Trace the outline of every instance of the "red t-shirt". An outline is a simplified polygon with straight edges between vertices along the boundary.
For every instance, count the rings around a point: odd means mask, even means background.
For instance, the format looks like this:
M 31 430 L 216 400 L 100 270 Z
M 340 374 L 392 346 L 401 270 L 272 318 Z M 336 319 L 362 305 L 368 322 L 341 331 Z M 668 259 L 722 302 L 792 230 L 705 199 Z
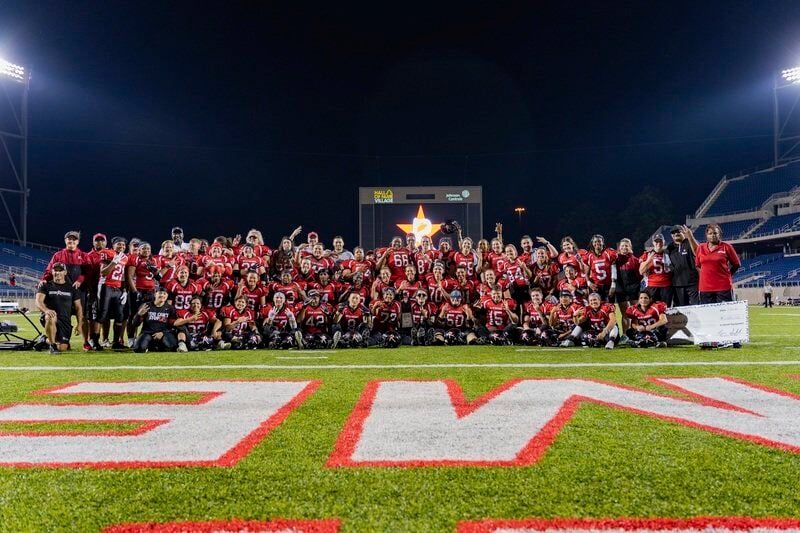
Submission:
M 696 265 L 699 270 L 699 278 L 698 291 L 703 292 L 709 292 L 726 291 L 732 289 L 732 281 L 731 266 L 738 268 L 741 264 L 737 254 L 732 246 L 726 242 L 721 242 L 710 252 L 707 242 L 699 245 L 696 252 Z

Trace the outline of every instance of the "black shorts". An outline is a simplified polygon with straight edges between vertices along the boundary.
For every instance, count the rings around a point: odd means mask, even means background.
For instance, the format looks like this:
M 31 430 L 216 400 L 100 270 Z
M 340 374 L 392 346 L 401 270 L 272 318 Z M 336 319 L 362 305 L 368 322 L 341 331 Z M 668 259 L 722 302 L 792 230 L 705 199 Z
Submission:
M 637 285 L 623 286 L 616 289 L 614 297 L 614 303 L 631 302 L 637 302 L 640 290 L 638 283 Z
M 66 317 L 58 316 L 56 324 L 56 332 L 55 339 L 58 344 L 69 344 L 72 332 L 71 316 Z M 40 316 L 40 322 L 42 326 L 45 326 L 45 316 L 43 312 Z
M 138 311 L 140 306 L 145 303 L 151 303 L 154 299 L 154 291 L 138 291 L 134 293 L 128 292 L 128 316 L 130 317 L 135 315 Z
M 670 286 L 668 287 L 647 287 L 645 290 L 650 297 L 654 301 L 660 301 L 670 305 L 672 301 L 672 287 Z M 637 297 L 638 300 L 638 294 Z
M 97 320 L 100 322 L 105 322 L 109 320 L 120 321 L 124 319 L 124 312 L 121 300 L 123 292 L 120 288 L 107 287 L 103 285 L 98 296 L 99 311 Z

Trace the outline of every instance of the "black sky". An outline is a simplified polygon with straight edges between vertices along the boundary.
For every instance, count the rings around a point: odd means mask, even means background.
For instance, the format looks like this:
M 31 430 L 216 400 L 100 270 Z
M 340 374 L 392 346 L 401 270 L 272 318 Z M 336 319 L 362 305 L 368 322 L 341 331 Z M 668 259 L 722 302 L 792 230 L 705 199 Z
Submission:
M 67 227 L 154 239 L 165 236 L 172 224 L 182 224 L 190 236 L 231 234 L 259 226 L 273 242 L 297 224 L 322 231 L 323 240 L 339 232 L 351 243 L 357 239 L 356 187 L 368 185 L 484 185 L 486 230 L 498 219 L 513 227 L 515 204 L 528 206 L 527 230 L 556 238 L 569 227 L 565 205 L 596 203 L 597 231 L 604 231 L 605 219 L 648 183 L 662 192 L 676 219 L 694 210 L 723 173 L 769 163 L 771 149 L 771 83 L 775 71 L 800 63 L 800 2 L 528 3 L 527 7 L 512 4 L 353 6 L 260 2 L 179 3 L 63 2 L 25 1 L 0 4 L 0 55 L 32 67 L 30 172 L 31 194 L 30 240 L 56 244 Z M 10 233 L 4 220 L 0 233 Z

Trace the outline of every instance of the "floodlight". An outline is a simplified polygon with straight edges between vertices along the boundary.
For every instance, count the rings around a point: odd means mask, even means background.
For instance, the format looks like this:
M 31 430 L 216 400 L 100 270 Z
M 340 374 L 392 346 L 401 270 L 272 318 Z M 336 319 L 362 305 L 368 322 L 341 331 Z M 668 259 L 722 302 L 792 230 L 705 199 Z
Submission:
M 26 79 L 26 75 L 24 67 L 12 63 L 0 58 L 0 75 L 10 78 L 21 83 L 25 83 Z
M 793 67 L 795 68 L 786 69 L 782 70 L 781 74 L 783 79 L 790 83 L 796 84 L 800 82 L 800 67 Z

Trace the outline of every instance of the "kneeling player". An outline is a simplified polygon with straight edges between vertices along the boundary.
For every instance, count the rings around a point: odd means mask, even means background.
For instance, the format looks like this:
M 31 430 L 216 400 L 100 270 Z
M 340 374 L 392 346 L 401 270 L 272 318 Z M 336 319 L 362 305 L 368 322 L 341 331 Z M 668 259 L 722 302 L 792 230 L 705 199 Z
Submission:
M 626 311 L 626 316 L 631 319 L 631 327 L 627 333 L 632 347 L 640 348 L 645 347 L 666 347 L 666 336 L 667 330 L 666 325 L 668 321 L 666 314 L 662 312 L 660 302 L 652 302 L 649 292 L 641 291 L 639 297 L 637 305 L 629 307 Z
M 308 293 L 305 307 L 297 313 L 297 321 L 303 331 L 303 343 L 306 348 L 329 348 L 332 343 L 332 339 L 329 333 L 329 328 L 332 311 L 329 305 L 321 302 L 321 295 L 319 291 L 315 289 L 311 289 Z
M 520 333 L 520 343 L 533 346 L 554 346 L 558 343 L 556 331 L 550 327 L 549 320 L 549 313 L 553 305 L 543 302 L 543 292 L 541 288 L 537 287 L 532 287 L 529 292 L 530 294 L 530 301 L 524 303 L 522 309 L 523 319 L 522 330 Z
M 45 283 L 39 288 L 36 298 L 36 305 L 42 313 L 41 321 L 44 326 L 50 353 L 55 354 L 70 349 L 70 339 L 72 332 L 71 320 L 72 312 L 74 306 L 78 322 L 75 331 L 80 331 L 79 327 L 83 321 L 83 311 L 79 294 L 66 279 L 67 273 L 66 266 L 60 262 L 56 262 L 52 268 L 53 280 Z
M 559 303 L 550 311 L 550 326 L 556 331 L 557 335 L 556 339 L 560 346 L 565 347 L 575 346 L 574 341 L 570 339 L 570 336 L 577 337 L 577 323 L 581 321 L 584 310 L 583 306 L 573 301 L 573 295 L 571 291 L 567 290 L 562 290 L 560 294 Z
M 401 337 L 399 333 L 400 323 L 401 307 L 399 302 L 395 300 L 395 291 L 393 287 L 385 287 L 382 292 L 382 300 L 374 302 L 371 308 L 371 313 L 373 317 L 373 324 L 369 344 L 389 348 L 395 348 L 399 346 L 401 342 Z
M 155 290 L 153 302 L 149 303 L 143 303 L 135 315 L 133 322 L 135 329 L 141 324 L 142 328 L 133 345 L 134 352 L 141 353 L 152 351 L 177 351 L 178 341 L 173 326 L 177 316 L 176 312 L 173 306 L 167 302 L 168 293 L 164 288 L 160 287 Z
M 302 333 L 298 328 L 294 312 L 286 303 L 285 295 L 281 292 L 276 292 L 273 297 L 273 303 L 262 307 L 260 313 L 263 319 L 262 324 L 262 331 L 265 341 L 270 349 L 287 349 L 295 347 L 304 348 Z
M 457 290 L 452 290 L 449 295 L 449 302 L 445 301 L 442 305 L 438 317 L 439 323 L 445 327 L 442 329 L 437 329 L 434 334 L 433 344 L 461 345 L 465 344 L 473 344 L 477 341 L 477 336 L 472 327 L 475 323 L 475 319 L 471 310 L 467 305 L 463 303 L 461 291 Z
M 613 304 L 603 302 L 599 293 L 593 293 L 589 295 L 588 304 L 580 318 L 576 320 L 577 326 L 569 338 L 574 343 L 579 343 L 591 347 L 599 347 L 604 345 L 606 349 L 613 349 L 618 341 L 619 337 L 619 329 L 616 323 L 616 312 Z
M 481 328 L 480 335 L 484 341 L 494 345 L 509 345 L 513 343 L 512 335 L 517 329 L 515 325 L 519 319 L 518 315 L 512 310 L 517 304 L 513 299 L 503 299 L 503 290 L 500 286 L 496 285 L 491 289 L 491 299 L 483 304 L 486 313 L 485 326 Z
M 332 326 L 333 336 L 332 348 L 356 348 L 366 346 L 372 325 L 372 319 L 370 311 L 362 302 L 362 297 L 357 293 L 350 293 L 346 303 L 340 304 L 334 317 Z
M 181 309 L 177 311 L 178 318 L 174 325 L 180 329 L 177 336 L 179 342 L 178 347 L 179 352 L 218 349 L 229 349 L 231 345 L 222 340 L 221 322 L 217 320 L 213 310 L 203 308 L 202 300 L 198 295 L 191 299 L 189 309 Z
M 261 336 L 256 325 L 254 312 L 248 308 L 247 298 L 242 295 L 235 297 L 233 305 L 227 306 L 222 309 L 223 325 L 223 330 L 222 337 L 225 341 L 230 343 L 233 349 L 256 349 L 261 343 Z
M 428 300 L 428 293 L 419 288 L 414 295 L 414 300 L 410 305 L 410 312 L 412 320 L 412 325 L 409 338 L 404 338 L 402 343 L 407 344 L 423 346 L 430 344 L 433 338 L 433 327 L 436 317 L 436 305 Z

